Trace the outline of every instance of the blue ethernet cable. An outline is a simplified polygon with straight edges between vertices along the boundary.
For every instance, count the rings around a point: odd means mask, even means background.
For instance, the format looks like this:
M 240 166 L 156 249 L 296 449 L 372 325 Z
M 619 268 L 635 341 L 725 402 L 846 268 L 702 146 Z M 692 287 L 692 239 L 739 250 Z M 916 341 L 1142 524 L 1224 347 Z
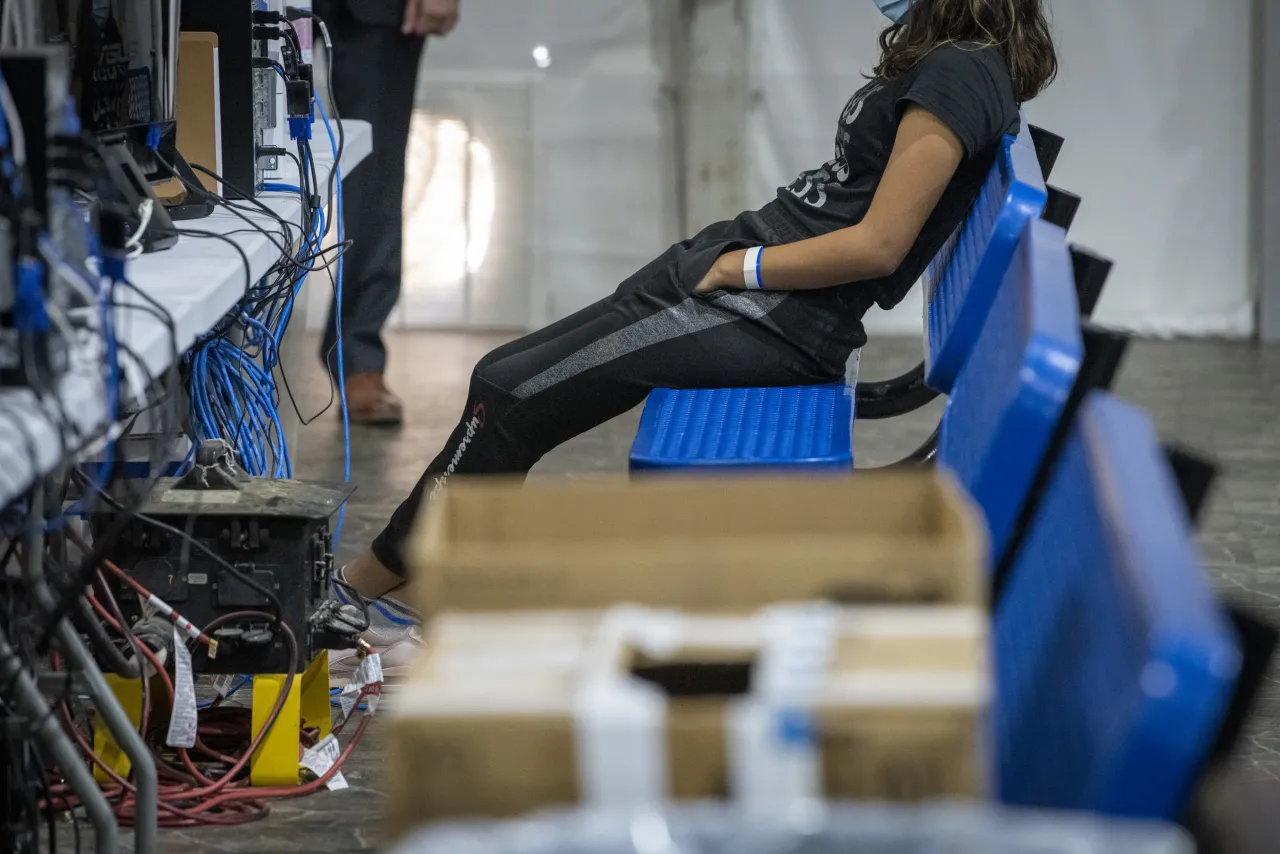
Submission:
M 344 253 L 339 255 L 337 262 L 335 321 L 336 326 L 338 383 L 342 409 L 344 441 L 344 481 L 349 483 L 351 478 L 351 450 L 349 414 L 346 397 L 342 326 L 343 284 Z M 337 237 L 340 246 L 345 241 L 344 225 L 341 165 L 338 161 L 337 141 L 322 101 L 313 99 L 319 110 L 330 141 L 334 157 L 336 221 L 338 230 Z M 345 504 L 339 514 L 333 537 L 335 550 L 340 539 L 345 515 Z

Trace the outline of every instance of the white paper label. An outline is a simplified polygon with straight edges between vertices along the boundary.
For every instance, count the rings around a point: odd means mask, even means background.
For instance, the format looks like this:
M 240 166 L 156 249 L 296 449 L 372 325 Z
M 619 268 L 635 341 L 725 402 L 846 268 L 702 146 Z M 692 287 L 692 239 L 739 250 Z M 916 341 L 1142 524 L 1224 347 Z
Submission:
M 311 771 L 319 778 L 329 771 L 337 761 L 341 752 L 338 742 L 334 735 L 330 734 L 320 741 L 313 747 L 305 750 L 300 762 L 301 766 Z M 329 780 L 326 785 L 329 790 L 336 791 L 348 788 L 348 784 L 339 770 Z
M 344 720 L 349 717 L 359 704 L 361 691 L 366 692 L 363 701 L 366 706 L 366 714 L 371 715 L 375 712 L 381 692 L 383 677 L 379 653 L 374 652 L 365 657 L 339 696 Z
M 174 678 L 174 701 L 170 724 L 165 743 L 172 747 L 190 748 L 194 746 L 197 732 L 197 706 L 192 669 L 191 657 L 184 638 L 175 625 L 173 632 L 175 677 Z
M 212 686 L 219 696 L 225 698 L 230 694 L 233 686 L 237 680 L 237 676 L 233 674 L 224 674 L 212 678 Z

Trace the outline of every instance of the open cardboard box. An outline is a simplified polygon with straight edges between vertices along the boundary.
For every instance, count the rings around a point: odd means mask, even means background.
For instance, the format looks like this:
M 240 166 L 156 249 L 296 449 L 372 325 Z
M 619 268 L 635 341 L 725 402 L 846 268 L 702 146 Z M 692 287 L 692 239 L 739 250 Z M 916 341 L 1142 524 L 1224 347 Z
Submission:
M 457 480 L 427 509 L 410 543 L 408 559 L 421 593 L 419 607 L 426 613 L 461 610 L 597 609 L 621 602 L 704 611 L 751 610 L 774 602 L 822 599 L 848 603 L 985 604 L 987 547 L 983 528 L 968 500 L 947 475 L 939 473 L 882 473 L 852 477 L 780 478 L 614 479 L 529 485 L 494 479 Z

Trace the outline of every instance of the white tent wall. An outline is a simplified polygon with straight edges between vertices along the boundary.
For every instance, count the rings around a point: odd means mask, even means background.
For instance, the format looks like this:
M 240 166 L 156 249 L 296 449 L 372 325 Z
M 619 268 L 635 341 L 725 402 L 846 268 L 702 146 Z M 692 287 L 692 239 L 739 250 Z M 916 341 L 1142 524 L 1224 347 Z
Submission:
M 492 152 L 494 209 L 490 252 L 475 275 L 468 306 L 456 306 L 440 283 L 417 281 L 407 274 L 402 302 L 392 322 L 403 327 L 535 328 L 566 315 L 612 292 L 621 281 L 679 237 L 669 99 L 664 94 L 660 44 L 655 44 L 656 21 L 648 3 L 631 0 L 471 0 L 463 4 L 464 22 L 448 38 L 430 40 L 420 75 L 418 109 L 464 122 L 476 141 Z M 309 326 L 319 328 L 328 296 L 315 288 L 308 309 Z M 431 233 L 406 232 L 407 262 L 417 241 L 432 239 Z M 547 47 L 551 66 L 538 70 L 532 53 L 540 45 Z
M 1062 46 L 1062 79 L 1029 108 L 1034 122 L 1066 137 L 1066 144 L 1052 181 L 1084 197 L 1072 238 L 1113 258 L 1118 264 L 1099 311 L 1099 320 L 1153 335 L 1251 335 L 1255 324 L 1253 208 L 1254 105 L 1253 0 L 1057 0 L 1054 26 Z

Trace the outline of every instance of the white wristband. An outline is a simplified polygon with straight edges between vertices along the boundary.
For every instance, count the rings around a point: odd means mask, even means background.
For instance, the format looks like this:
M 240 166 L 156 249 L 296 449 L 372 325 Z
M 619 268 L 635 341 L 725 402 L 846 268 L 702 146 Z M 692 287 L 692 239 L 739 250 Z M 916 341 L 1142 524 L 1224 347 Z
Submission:
M 763 290 L 763 284 L 761 270 L 761 259 L 763 247 L 748 248 L 744 263 L 744 284 L 747 289 Z

